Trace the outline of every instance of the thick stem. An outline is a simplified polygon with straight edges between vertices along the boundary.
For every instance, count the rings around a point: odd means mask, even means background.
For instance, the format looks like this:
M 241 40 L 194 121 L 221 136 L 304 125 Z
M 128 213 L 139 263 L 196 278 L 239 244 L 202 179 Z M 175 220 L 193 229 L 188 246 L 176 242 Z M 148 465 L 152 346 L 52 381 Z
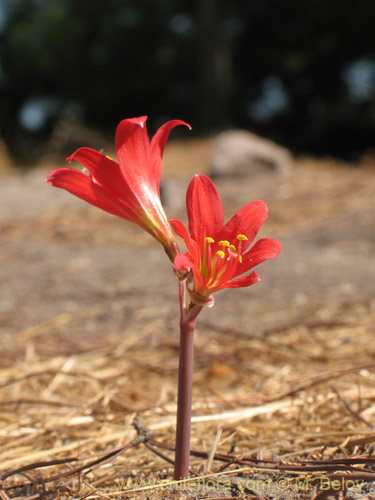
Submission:
M 184 282 L 180 284 L 180 302 L 181 308 L 180 331 L 179 369 L 178 382 L 177 421 L 176 432 L 176 441 L 175 464 L 174 479 L 176 480 L 188 478 L 189 474 L 190 442 L 191 418 L 192 394 L 193 368 L 194 338 L 194 332 L 197 316 L 202 308 L 188 303 L 187 298 L 186 284 Z
M 193 362 L 194 332 L 194 327 L 190 329 L 188 325 L 181 325 L 179 366 L 178 387 L 177 417 L 176 438 L 175 468 L 174 477 L 177 480 L 187 478 L 189 474 L 190 440 L 191 418 L 192 392 Z

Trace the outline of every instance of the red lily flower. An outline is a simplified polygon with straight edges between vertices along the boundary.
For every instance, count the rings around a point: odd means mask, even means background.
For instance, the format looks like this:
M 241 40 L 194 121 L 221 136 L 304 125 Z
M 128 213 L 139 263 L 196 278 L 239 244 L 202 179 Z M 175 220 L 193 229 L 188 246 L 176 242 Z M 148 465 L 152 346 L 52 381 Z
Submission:
M 193 288 L 189 288 L 191 301 L 197 304 L 212 306 L 214 301 L 212 293 L 224 288 L 247 287 L 261 280 L 255 270 L 249 274 L 244 274 L 257 265 L 268 259 L 277 257 L 281 250 L 281 245 L 279 241 L 269 238 L 260 239 L 249 249 L 261 226 L 266 219 L 268 214 L 267 206 L 261 201 L 255 201 L 244 206 L 224 225 L 224 220 L 222 204 L 218 193 L 213 183 L 206 175 L 196 175 L 191 182 L 187 190 L 186 201 L 190 235 L 182 222 L 178 220 L 169 220 L 176 233 L 184 239 L 188 251 L 184 254 L 179 253 L 174 260 L 175 267 L 181 271 L 191 271 L 194 278 Z
M 160 127 L 150 142 L 148 136 L 146 126 L 146 116 L 122 120 L 117 128 L 115 138 L 115 145 L 118 163 L 105 155 L 93 149 L 84 147 L 79 149 L 66 159 L 69 163 L 73 160 L 77 160 L 88 170 L 88 174 L 71 168 L 60 168 L 52 171 L 47 178 L 47 182 L 51 185 L 65 189 L 80 198 L 110 213 L 130 221 L 140 226 L 162 243 L 172 262 L 178 251 L 177 244 L 161 204 L 159 187 L 161 174 L 161 161 L 165 146 L 171 129 L 178 125 L 185 125 L 191 130 L 191 126 L 180 120 L 172 120 Z

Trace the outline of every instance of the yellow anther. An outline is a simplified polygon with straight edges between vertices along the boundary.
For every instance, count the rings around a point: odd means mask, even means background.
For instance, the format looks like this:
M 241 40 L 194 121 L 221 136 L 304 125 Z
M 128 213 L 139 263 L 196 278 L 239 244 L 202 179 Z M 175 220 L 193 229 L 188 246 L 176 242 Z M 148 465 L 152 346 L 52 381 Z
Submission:
M 109 159 L 113 161 L 113 160 L 110 156 L 106 154 L 105 156 Z
M 206 243 L 214 243 L 214 239 L 210 237 L 206 237 L 205 240 Z
M 217 251 L 216 253 L 219 257 L 223 259 L 225 256 L 225 252 L 221 250 Z
M 240 263 L 242 263 L 242 257 L 240 254 L 238 257 Z
M 237 251 L 236 247 L 233 245 L 229 245 L 228 249 L 229 248 L 233 253 L 236 253 Z
M 238 234 L 236 237 L 237 239 L 241 241 L 245 241 L 248 240 L 247 236 L 242 234 Z
M 224 247 L 230 247 L 230 245 L 229 241 L 225 240 L 221 240 L 223 241 L 219 241 L 218 245 Z

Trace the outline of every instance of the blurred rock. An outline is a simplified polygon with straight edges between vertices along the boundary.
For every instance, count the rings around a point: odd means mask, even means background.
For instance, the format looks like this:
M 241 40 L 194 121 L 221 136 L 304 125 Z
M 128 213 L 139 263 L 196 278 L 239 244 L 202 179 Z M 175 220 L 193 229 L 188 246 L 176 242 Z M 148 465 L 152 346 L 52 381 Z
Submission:
M 267 139 L 258 136 L 245 130 L 229 130 L 219 134 L 213 139 L 211 155 L 209 159 L 209 168 L 211 177 L 232 176 L 250 176 L 267 174 L 286 175 L 290 173 L 293 160 L 291 152 L 286 149 Z

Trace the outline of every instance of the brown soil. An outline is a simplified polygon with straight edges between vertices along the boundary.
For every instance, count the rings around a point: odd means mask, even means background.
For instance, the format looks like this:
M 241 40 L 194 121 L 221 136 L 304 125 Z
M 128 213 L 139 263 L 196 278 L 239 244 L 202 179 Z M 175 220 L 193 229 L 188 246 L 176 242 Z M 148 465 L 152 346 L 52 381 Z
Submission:
M 234 463 L 222 471 L 224 460 L 215 456 L 211 465 L 199 454 L 192 458 L 192 476 L 220 472 L 221 486 L 211 489 L 195 485 L 191 490 L 167 492 L 153 486 L 147 491 L 130 492 L 138 480 L 153 481 L 171 477 L 172 466 L 143 444 L 108 459 L 106 464 L 42 484 L 47 479 L 73 469 L 76 463 L 37 469 L 34 463 L 75 457 L 80 464 L 95 460 L 95 453 L 105 452 L 130 441 L 136 433 L 131 424 L 136 413 L 155 434 L 155 442 L 173 446 L 178 342 L 178 305 L 175 280 L 168 261 L 158 244 L 134 225 L 100 211 L 43 182 L 47 171 L 37 169 L 24 174 L 4 173 L 0 179 L 0 272 L 0 474 L 30 464 L 30 471 L 10 477 L 3 483 L 0 498 L 40 498 L 42 489 L 54 491 L 48 498 L 165 498 L 323 498 L 321 480 L 334 472 L 326 463 L 319 473 L 283 472 L 280 463 L 289 460 L 301 467 L 301 460 L 351 459 L 362 475 L 375 470 L 372 461 L 375 439 L 374 339 L 375 237 L 375 165 L 360 167 L 306 159 L 297 161 L 291 177 L 226 178 L 216 181 L 228 218 L 246 202 L 262 198 L 269 207 L 269 217 L 259 236 L 277 237 L 284 246 L 278 259 L 264 263 L 257 270 L 263 280 L 250 288 L 217 292 L 215 308 L 205 310 L 199 317 L 196 344 L 192 446 L 196 452 L 209 452 L 219 430 L 216 452 L 241 458 L 272 460 L 272 473 L 255 464 Z M 184 219 L 184 192 L 192 174 L 205 171 L 206 142 L 171 144 L 165 158 L 163 188 L 168 216 Z M 361 490 L 351 491 L 352 498 L 370 498 L 371 480 Z M 295 477 L 307 477 L 310 491 L 295 490 Z M 282 492 L 276 479 L 286 476 L 292 488 Z M 260 480 L 244 491 L 239 482 L 245 479 Z M 132 477 L 133 487 L 119 483 Z M 331 495 L 344 495 L 344 486 Z M 173 451 L 162 451 L 173 459 Z M 268 479 L 271 487 L 262 489 Z M 25 486 L 9 489 L 15 483 Z

